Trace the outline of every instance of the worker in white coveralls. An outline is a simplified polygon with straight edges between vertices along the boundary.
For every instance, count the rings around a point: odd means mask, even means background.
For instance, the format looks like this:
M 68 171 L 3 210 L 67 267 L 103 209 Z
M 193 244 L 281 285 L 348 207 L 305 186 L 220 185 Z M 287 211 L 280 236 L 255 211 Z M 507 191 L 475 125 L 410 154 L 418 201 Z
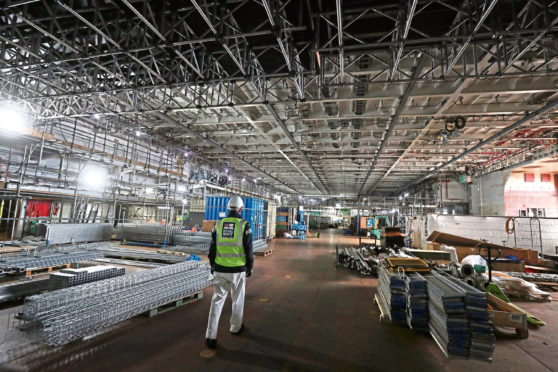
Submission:
M 251 276 L 253 264 L 253 253 L 251 227 L 249 223 L 241 219 L 241 212 L 244 205 L 242 199 L 234 195 L 228 202 L 228 217 L 217 222 L 212 233 L 212 240 L 208 256 L 211 266 L 211 270 L 214 275 L 214 293 L 212 298 L 206 335 L 206 344 L 208 348 L 213 349 L 217 348 L 217 337 L 219 318 L 229 290 L 232 298 L 232 313 L 230 321 L 230 333 L 237 336 L 244 330 L 243 317 L 246 278 Z

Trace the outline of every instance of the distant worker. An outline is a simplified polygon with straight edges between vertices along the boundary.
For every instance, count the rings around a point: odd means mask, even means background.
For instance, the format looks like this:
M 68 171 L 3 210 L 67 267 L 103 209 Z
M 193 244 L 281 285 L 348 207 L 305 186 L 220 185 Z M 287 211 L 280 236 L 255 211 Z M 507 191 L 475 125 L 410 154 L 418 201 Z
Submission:
M 232 315 L 230 321 L 230 333 L 237 336 L 244 330 L 243 317 L 246 278 L 251 276 L 253 264 L 253 253 L 251 229 L 249 223 L 241 219 L 241 212 L 244 205 L 242 199 L 234 195 L 228 202 L 228 217 L 217 222 L 212 232 L 212 240 L 208 256 L 211 266 L 211 270 L 214 275 L 214 293 L 212 298 L 206 335 L 206 344 L 208 348 L 213 349 L 217 348 L 217 334 L 220 315 L 229 290 L 232 298 Z

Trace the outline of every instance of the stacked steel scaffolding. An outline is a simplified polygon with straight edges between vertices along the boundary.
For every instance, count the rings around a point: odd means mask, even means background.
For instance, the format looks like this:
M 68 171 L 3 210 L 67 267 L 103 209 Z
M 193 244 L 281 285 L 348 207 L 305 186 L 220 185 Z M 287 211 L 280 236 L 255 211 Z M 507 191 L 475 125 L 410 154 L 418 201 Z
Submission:
M 37 332 L 48 345 L 62 345 L 157 307 L 190 295 L 212 284 L 209 266 L 201 262 L 189 261 L 95 282 L 29 297 L 26 300 L 20 317 L 25 323 L 25 329 Z
M 50 275 L 49 288 L 51 290 L 61 289 L 105 279 L 125 275 L 125 268 L 112 266 L 93 266 L 91 267 L 76 269 L 64 269 Z
M 78 262 L 94 260 L 103 257 L 102 252 L 90 251 L 69 251 L 61 253 L 51 253 L 41 254 L 34 256 L 16 256 L 3 259 L 0 259 L 0 268 L 6 271 L 11 270 L 15 270 L 24 271 L 30 269 L 42 268 L 67 264 Z

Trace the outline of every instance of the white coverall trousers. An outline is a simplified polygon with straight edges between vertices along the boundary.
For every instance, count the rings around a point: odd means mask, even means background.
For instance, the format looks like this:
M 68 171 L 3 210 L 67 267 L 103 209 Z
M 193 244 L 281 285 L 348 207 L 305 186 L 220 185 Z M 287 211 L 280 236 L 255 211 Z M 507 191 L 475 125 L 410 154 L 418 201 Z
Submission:
M 245 272 L 235 273 L 230 273 L 214 272 L 214 293 L 212 297 L 208 323 L 206 334 L 206 338 L 213 339 L 217 339 L 218 324 L 223 306 L 227 297 L 227 294 L 230 288 L 232 301 L 232 314 L 230 320 L 230 332 L 238 332 L 242 324 L 245 293 L 245 285 L 246 279 Z

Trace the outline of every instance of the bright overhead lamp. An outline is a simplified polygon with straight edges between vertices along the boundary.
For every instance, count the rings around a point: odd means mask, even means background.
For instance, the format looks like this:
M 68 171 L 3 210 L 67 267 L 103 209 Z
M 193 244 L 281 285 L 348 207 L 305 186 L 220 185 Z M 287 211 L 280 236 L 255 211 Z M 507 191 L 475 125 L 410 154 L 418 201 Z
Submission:
M 81 176 L 80 181 L 81 185 L 91 190 L 101 190 L 104 188 L 107 178 L 108 178 L 107 169 L 95 166 L 89 166 L 84 169 Z
M 137 130 L 136 129 L 135 134 L 137 137 L 143 136 L 142 135 L 143 133 L 141 131 Z
M 187 204 L 187 199 L 182 199 L 182 204 L 185 205 Z
M 145 193 L 148 195 L 150 195 L 154 194 L 154 189 L 152 187 L 148 187 L 145 189 Z
M 244 178 L 243 177 L 241 181 L 244 182 L 247 180 Z
M 23 113 L 14 109 L 6 107 L 0 107 L 0 130 L 10 133 L 14 134 L 18 134 L 23 132 L 26 128 L 25 121 L 25 117 Z
M 181 184 L 179 185 L 177 185 L 177 192 L 181 192 L 182 193 L 186 191 L 186 186 Z

